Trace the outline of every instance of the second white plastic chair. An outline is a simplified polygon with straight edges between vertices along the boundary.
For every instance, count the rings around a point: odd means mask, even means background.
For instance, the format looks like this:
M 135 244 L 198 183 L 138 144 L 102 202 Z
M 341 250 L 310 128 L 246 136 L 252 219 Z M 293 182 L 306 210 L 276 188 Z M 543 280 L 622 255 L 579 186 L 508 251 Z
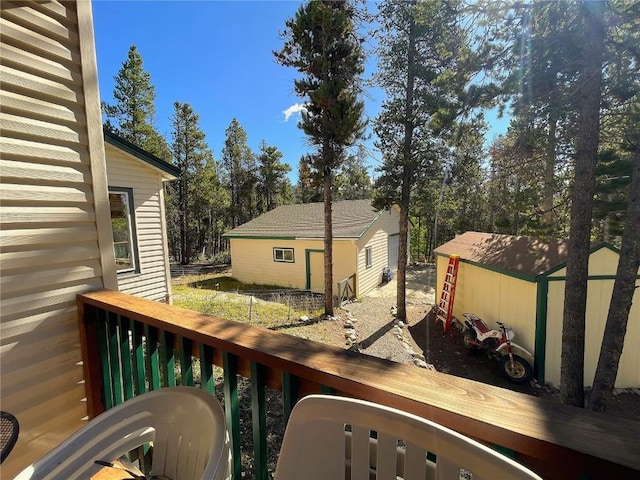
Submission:
M 276 480 L 304 479 L 309 480 L 343 479 L 360 480 L 424 480 L 467 479 L 480 480 L 509 479 L 541 479 L 536 474 L 503 455 L 469 438 L 426 419 L 395 409 L 361 400 L 325 395 L 311 395 L 300 400 L 293 410 L 286 429 L 275 475 Z

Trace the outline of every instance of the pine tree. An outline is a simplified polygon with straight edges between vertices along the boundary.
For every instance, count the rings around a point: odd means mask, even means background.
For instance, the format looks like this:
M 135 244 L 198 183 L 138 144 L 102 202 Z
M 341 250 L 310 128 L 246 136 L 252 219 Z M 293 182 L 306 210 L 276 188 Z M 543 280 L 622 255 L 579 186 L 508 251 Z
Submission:
M 604 51 L 605 28 L 604 23 L 604 2 L 585 2 L 581 5 L 584 19 L 584 29 L 583 70 L 581 76 L 581 109 L 579 121 L 579 134 L 577 138 L 575 166 L 575 185 L 572 192 L 571 221 L 568 250 L 563 319 L 561 375 L 561 395 L 563 403 L 584 408 L 584 367 L 585 325 L 589 252 L 599 139 L 600 123 L 600 107 L 602 96 L 602 74 Z
M 372 198 L 372 181 L 366 164 L 367 152 L 365 147 L 360 145 L 355 155 L 348 155 L 342 167 L 335 179 L 334 195 L 336 199 L 344 200 L 368 199 Z
M 353 145 L 363 132 L 365 125 L 362 119 L 364 103 L 358 99 L 360 75 L 363 71 L 363 50 L 354 24 L 355 8 L 350 2 L 342 0 L 309 1 L 300 7 L 293 18 L 286 21 L 283 49 L 274 53 L 277 61 L 284 66 L 295 67 L 303 76 L 293 82 L 297 94 L 306 99 L 305 109 L 302 113 L 299 125 L 310 141 L 317 149 L 317 154 L 310 157 L 314 169 L 322 176 L 325 227 L 324 252 L 325 314 L 333 315 L 332 245 L 333 241 L 331 209 L 332 193 L 332 181 L 336 170 L 344 160 L 346 148 Z
M 201 208 L 204 203 L 201 197 L 203 193 L 201 186 L 202 180 L 202 172 L 206 164 L 212 160 L 212 155 L 205 140 L 205 134 L 199 129 L 199 117 L 189 104 L 175 102 L 172 123 L 173 128 L 171 149 L 174 163 L 182 172 L 174 187 L 174 194 L 173 199 L 177 207 L 179 219 L 180 245 L 180 260 L 183 265 L 191 262 L 195 256 L 194 248 L 197 244 L 197 235 L 200 230 Z
M 296 203 L 310 203 L 322 201 L 322 180 L 312 168 L 313 162 L 310 155 L 303 155 L 299 161 L 298 170 L 298 181 L 296 186 L 295 195 Z
M 393 202 L 400 204 L 398 267 L 397 278 L 397 319 L 406 321 L 406 276 L 409 210 L 412 187 L 420 176 L 435 163 L 439 146 L 450 134 L 461 106 L 460 99 L 472 73 L 461 61 L 469 55 L 466 45 L 466 33 L 458 26 L 457 1 L 432 0 L 419 2 L 408 2 L 401 0 L 387 0 L 379 3 L 376 18 L 380 25 L 376 35 L 379 45 L 376 51 L 378 58 L 378 71 L 373 80 L 386 91 L 387 98 L 383 103 L 382 111 L 375 121 L 375 131 L 378 138 L 377 145 L 383 155 L 382 175 L 376 184 L 380 188 L 377 205 Z
M 281 162 L 283 154 L 274 146 L 270 146 L 263 140 L 260 145 L 260 152 L 257 158 L 259 176 L 258 185 L 260 201 L 259 213 L 263 213 L 271 210 L 285 203 L 286 185 L 290 185 L 286 175 L 291 171 L 290 166 Z
M 127 59 L 123 64 L 117 75 L 114 77 L 115 83 L 113 94 L 116 103 L 112 105 L 102 101 L 102 107 L 106 120 L 105 127 L 139 147 L 159 157 L 168 161 L 171 156 L 164 138 L 154 129 L 155 105 L 155 88 L 152 84 L 150 74 L 143 69 L 143 60 L 136 46 L 132 45 L 129 49 Z
M 255 159 L 254 155 L 247 143 L 247 132 L 234 117 L 226 130 L 225 146 L 222 151 L 222 166 L 226 175 L 226 182 L 231 196 L 229 213 L 230 223 L 233 228 L 257 216 L 257 208 L 256 187 L 257 183 Z

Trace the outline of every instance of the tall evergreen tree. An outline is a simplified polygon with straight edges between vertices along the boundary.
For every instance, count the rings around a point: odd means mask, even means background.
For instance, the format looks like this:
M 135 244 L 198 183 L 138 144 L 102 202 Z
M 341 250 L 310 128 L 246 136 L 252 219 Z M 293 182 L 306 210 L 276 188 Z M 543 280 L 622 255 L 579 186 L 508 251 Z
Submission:
M 258 183 L 260 202 L 259 213 L 263 213 L 271 210 L 285 203 L 286 187 L 290 183 L 286 175 L 291 171 L 290 166 L 280 161 L 283 155 L 275 146 L 270 146 L 263 140 L 260 145 L 260 152 L 257 158 L 259 177 Z
M 296 68 L 303 76 L 293 82 L 297 94 L 307 100 L 299 125 L 317 150 L 317 155 L 311 156 L 313 167 L 322 175 L 325 228 L 324 251 L 325 314 L 333 316 L 333 286 L 332 271 L 333 261 L 332 248 L 333 242 L 331 205 L 332 197 L 332 180 L 336 170 L 345 159 L 345 149 L 353 145 L 363 132 L 365 125 L 362 119 L 364 103 L 358 99 L 360 76 L 363 72 L 363 49 L 354 24 L 355 8 L 349 1 L 341 0 L 308 1 L 298 9 L 294 17 L 286 22 L 283 48 L 274 54 L 279 64 Z
M 385 188 L 379 192 L 378 205 L 391 201 L 400 204 L 400 228 L 397 281 L 397 319 L 406 321 L 406 267 L 408 259 L 408 226 L 411 192 L 417 178 L 435 162 L 438 145 L 450 134 L 460 107 L 460 98 L 472 74 L 462 64 L 462 59 L 468 56 L 465 32 L 459 27 L 458 1 L 434 0 L 411 2 L 400 0 L 387 0 L 379 3 L 376 18 L 380 25 L 376 35 L 380 46 L 376 49 L 378 60 L 378 71 L 374 78 L 377 84 L 385 90 L 387 97 L 375 122 L 375 131 L 378 137 L 377 144 L 383 154 L 384 163 L 378 185 Z
M 102 101 L 102 109 L 106 119 L 105 127 L 127 140 L 153 154 L 168 161 L 171 156 L 164 138 L 155 129 L 155 88 L 152 84 L 150 74 L 144 70 L 142 58 L 136 46 L 132 44 L 128 52 L 127 59 L 123 64 L 117 75 L 114 77 L 115 83 L 113 94 L 116 103 L 112 105 Z
M 336 177 L 334 189 L 336 199 L 345 200 L 367 199 L 372 197 L 373 193 L 372 188 L 372 181 L 366 164 L 367 154 L 366 148 L 363 145 L 359 146 L 355 155 L 348 155 L 340 171 Z
M 231 196 L 229 215 L 232 229 L 257 216 L 257 208 L 256 187 L 257 183 L 255 157 L 247 143 L 247 132 L 234 117 L 226 130 L 225 146 L 222 151 L 222 166 L 226 175 L 226 181 Z
M 299 161 L 298 170 L 298 181 L 296 185 L 295 197 L 296 203 L 310 203 L 322 201 L 322 180 L 312 168 L 313 162 L 312 155 L 303 155 Z
M 180 263 L 189 264 L 194 259 L 194 247 L 201 217 L 199 215 L 199 206 L 203 203 L 200 197 L 202 190 L 198 184 L 204 166 L 211 161 L 212 156 L 205 141 L 205 134 L 199 129 L 199 118 L 190 105 L 185 103 L 175 102 L 172 123 L 173 128 L 171 149 L 174 163 L 181 171 L 181 175 L 174 187 L 174 194 L 173 198 L 176 203 L 179 217 L 180 245 Z
M 637 273 L 640 267 L 640 51 L 637 47 L 640 43 L 640 4 L 631 2 L 612 2 L 611 9 L 617 21 L 616 29 L 608 38 L 608 56 L 611 60 L 605 69 L 605 78 L 607 97 L 602 139 L 607 148 L 615 150 L 616 163 L 628 165 L 628 172 L 618 170 L 612 175 L 611 182 L 630 179 L 627 185 L 621 182 L 608 192 L 615 194 L 616 199 L 622 197 L 620 189 L 626 190 L 627 203 L 623 211 L 619 212 L 618 219 L 623 226 L 620 256 L 599 357 L 588 407 L 595 411 L 605 411 L 613 393 L 619 364 L 623 349 L 632 301 L 637 288 Z
M 600 125 L 600 107 L 602 95 L 602 75 L 605 33 L 604 16 L 605 2 L 593 2 L 587 1 L 582 3 L 584 26 L 583 70 L 581 76 L 581 106 L 579 131 L 576 147 L 575 174 L 575 183 L 572 194 L 571 221 L 568 250 L 563 319 L 561 374 L 561 395 L 563 403 L 584 408 L 584 370 L 585 324 L 589 252 L 599 139 Z

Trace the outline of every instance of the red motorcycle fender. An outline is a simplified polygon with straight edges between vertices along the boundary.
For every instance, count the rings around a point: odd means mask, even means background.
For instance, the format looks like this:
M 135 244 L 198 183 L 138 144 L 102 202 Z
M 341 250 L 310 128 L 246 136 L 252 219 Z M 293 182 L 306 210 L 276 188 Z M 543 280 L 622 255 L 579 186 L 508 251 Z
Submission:
M 533 369 L 534 363 L 534 358 L 532 354 L 528 351 L 522 347 L 515 343 L 511 342 L 512 353 L 521 357 L 525 359 L 530 365 Z M 495 350 L 502 355 L 508 355 L 507 345 L 506 343 L 503 343 Z

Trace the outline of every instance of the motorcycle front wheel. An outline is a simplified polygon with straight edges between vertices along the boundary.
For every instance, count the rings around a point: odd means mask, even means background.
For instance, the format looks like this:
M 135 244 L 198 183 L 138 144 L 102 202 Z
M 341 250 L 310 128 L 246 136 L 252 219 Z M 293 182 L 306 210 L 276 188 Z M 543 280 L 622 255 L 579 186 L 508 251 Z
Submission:
M 463 342 L 464 348 L 471 351 L 475 351 L 479 349 L 478 345 L 477 344 L 476 335 L 472 332 L 470 330 L 466 330 L 463 335 Z
M 533 377 L 533 369 L 525 359 L 517 355 L 513 355 L 512 361 L 508 355 L 503 355 L 500 359 L 500 371 L 506 379 L 514 383 L 521 384 L 527 382 Z

